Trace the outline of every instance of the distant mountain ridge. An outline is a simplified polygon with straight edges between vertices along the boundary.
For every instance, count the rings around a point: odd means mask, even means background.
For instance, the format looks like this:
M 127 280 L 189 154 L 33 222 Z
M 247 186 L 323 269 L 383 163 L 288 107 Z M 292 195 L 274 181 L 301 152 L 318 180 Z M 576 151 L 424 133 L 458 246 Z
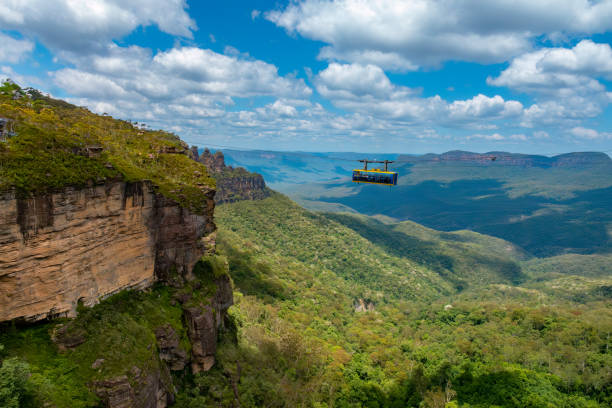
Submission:
M 484 153 L 478 153 L 456 150 L 438 154 L 426 154 L 422 156 L 414 156 L 400 155 L 397 160 L 400 164 L 402 162 L 417 163 L 426 161 L 437 162 L 460 162 L 465 161 L 471 164 L 494 165 L 506 165 L 549 168 L 552 167 L 570 167 L 594 165 L 612 165 L 612 160 L 607 154 L 600 152 L 575 152 L 557 155 L 551 157 L 540 155 L 536 155 L 495 151 Z
M 550 157 L 542 155 L 494 151 L 483 153 L 456 150 L 438 154 L 430 153 L 422 155 L 387 153 L 321 152 L 322 153 L 269 151 L 259 150 L 244 150 L 222 149 L 228 165 L 243 167 L 249 171 L 259 173 L 272 188 L 289 193 L 290 186 L 308 183 L 316 183 L 347 179 L 354 168 L 362 166 L 357 160 L 365 158 L 376 160 L 386 159 L 396 161 L 391 166 L 392 170 L 402 170 L 401 173 L 406 174 L 406 169 L 415 165 L 454 164 L 477 167 L 484 166 L 499 169 L 510 166 L 523 168 L 544 169 L 564 168 L 573 169 L 609 168 L 612 174 L 612 160 L 607 154 L 600 152 L 575 152 L 562 154 Z
M 369 215 L 383 214 L 399 221 L 414 221 L 434 229 L 446 231 L 466 229 L 502 238 L 515 244 L 536 256 L 549 256 L 570 253 L 590 254 L 609 251 L 612 243 L 612 160 L 608 155 L 598 152 L 573 152 L 550 157 L 538 155 L 492 151 L 484 154 L 457 150 L 439 154 L 386 156 L 379 154 L 369 156 L 376 159 L 387 158 L 395 161 L 390 168 L 399 173 L 398 185 L 390 189 L 352 183 L 350 177 L 352 169 L 361 165 L 355 160 L 365 155 L 336 153 L 319 153 L 310 155 L 303 152 L 246 152 L 226 151 L 228 162 L 262 174 L 271 187 L 286 194 L 307 208 L 320 211 L 351 211 Z

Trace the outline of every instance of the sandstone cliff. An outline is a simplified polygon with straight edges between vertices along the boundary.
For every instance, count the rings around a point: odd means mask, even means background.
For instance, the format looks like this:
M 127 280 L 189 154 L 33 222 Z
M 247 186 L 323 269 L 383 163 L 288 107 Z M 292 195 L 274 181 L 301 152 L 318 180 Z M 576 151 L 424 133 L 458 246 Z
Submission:
M 225 164 L 223 152 L 218 151 L 213 154 L 206 148 L 203 153 L 197 157 L 198 161 L 206 166 L 210 174 L 216 181 L 217 191 L 215 195 L 215 203 L 225 203 L 243 200 L 259 200 L 268 197 L 270 193 L 266 186 L 263 178 L 260 174 L 248 172 L 243 168 L 233 168 Z
M 223 258 L 214 254 L 216 226 L 213 221 L 215 184 L 203 165 L 194 161 L 197 156 L 178 136 L 164 131 L 140 129 L 130 122 L 113 119 L 33 92 L 19 92 L 16 98 L 0 90 L 0 116 L 11 124 L 11 134 L 0 142 L 0 322 L 11 321 L 25 330 L 34 329 L 56 351 L 77 371 L 73 383 L 81 382 L 95 404 L 94 392 L 106 407 L 162 408 L 173 402 L 175 391 L 171 371 L 198 372 L 208 370 L 214 363 L 218 331 L 223 327 L 227 309 L 233 302 L 227 262 L 210 261 Z M 50 376 L 45 379 L 59 387 L 59 394 L 43 389 L 38 397 L 48 406 L 66 406 L 55 401 L 64 389 L 63 381 Z M 75 318 L 67 321 L 56 320 L 42 326 L 28 324 L 57 317 Z
M 17 198 L 14 192 L 7 192 L 0 196 L 0 294 L 0 321 L 22 319 L 31 321 L 60 316 L 74 316 L 77 304 L 92 305 L 108 295 L 124 289 L 149 287 L 155 280 L 168 280 L 168 271 L 177 270 L 180 276 L 188 275 L 196 262 L 203 254 L 214 249 L 214 234 L 212 190 L 208 193 L 206 209 L 202 214 L 195 214 L 155 192 L 151 184 L 147 182 L 130 183 L 111 182 L 106 184 L 83 189 L 65 188 L 60 191 L 24 199 Z

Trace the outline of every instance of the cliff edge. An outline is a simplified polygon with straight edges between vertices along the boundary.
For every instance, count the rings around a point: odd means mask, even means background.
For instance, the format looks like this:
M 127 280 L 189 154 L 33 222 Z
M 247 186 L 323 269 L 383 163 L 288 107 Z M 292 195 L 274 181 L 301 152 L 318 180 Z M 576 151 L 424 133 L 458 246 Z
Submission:
M 215 178 L 217 189 L 215 197 L 215 202 L 219 204 L 239 201 L 244 200 L 260 200 L 270 196 L 270 191 L 266 186 L 262 175 L 249 172 L 242 167 L 235 168 L 226 165 L 223 153 L 217 150 L 213 155 L 207 147 L 200 156 L 197 155 L 197 147 L 192 147 L 192 151 L 195 155 L 194 158 L 205 166 L 213 178 Z
M 62 316 L 74 317 L 77 304 L 92 305 L 101 299 L 124 289 L 149 287 L 156 281 L 179 284 L 170 280 L 171 272 L 179 272 L 179 280 L 188 280 L 194 265 L 201 256 L 214 251 L 214 232 L 216 228 L 213 221 L 215 184 L 204 166 L 193 161 L 189 147 L 175 135 L 92 113 L 87 110 L 44 96 L 35 90 L 24 90 L 7 81 L 0 89 L 0 116 L 12 132 L 0 142 L 0 295 L 0 321 L 19 319 L 31 321 Z
M 165 407 L 173 402 L 176 389 L 170 372 L 195 373 L 208 370 L 214 365 L 218 332 L 225 326 L 227 308 L 234 302 L 227 261 L 215 254 L 216 227 L 213 221 L 215 182 L 203 164 L 197 162 L 188 146 L 173 134 L 90 112 L 86 109 L 44 96 L 39 92 L 6 82 L 0 86 L 0 276 L 0 322 L 10 322 L 6 327 L 43 321 L 49 323 L 34 326 L 42 348 L 56 359 L 65 360 L 77 374 L 71 387 L 85 387 L 76 394 L 97 407 L 100 401 L 105 407 Z M 51 378 L 48 387 L 37 390 L 36 396 L 44 406 L 65 406 L 57 401 L 72 389 L 61 384 L 51 392 L 55 379 Z M 11 342 L 10 332 L 0 330 L 0 343 Z M 23 347 L 22 340 L 12 342 L 13 350 Z M 53 320 L 59 317 L 72 318 L 68 320 Z
M 20 199 L 14 190 L 0 195 L 0 294 L 0 321 L 19 319 L 30 321 L 59 317 L 75 317 L 78 303 L 91 307 L 101 299 L 124 289 L 143 289 L 158 281 L 173 283 L 168 271 L 178 271 L 180 277 L 188 278 L 195 264 L 202 255 L 214 252 L 213 190 L 208 190 L 206 210 L 199 213 L 194 213 L 156 192 L 151 182 L 145 181 L 132 183 L 117 181 L 81 189 L 67 187 L 55 192 Z

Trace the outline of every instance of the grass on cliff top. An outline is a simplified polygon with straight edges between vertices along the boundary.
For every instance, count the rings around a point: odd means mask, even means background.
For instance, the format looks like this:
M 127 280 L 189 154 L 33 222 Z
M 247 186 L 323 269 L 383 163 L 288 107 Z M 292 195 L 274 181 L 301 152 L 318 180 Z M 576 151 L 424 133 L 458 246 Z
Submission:
M 84 186 L 101 183 L 106 180 L 119 178 L 128 181 L 151 180 L 162 194 L 195 211 L 203 211 L 204 193 L 216 184 L 208 174 L 205 166 L 191 159 L 188 146 L 175 135 L 167 132 L 142 129 L 127 121 L 118 120 L 106 115 L 97 115 L 86 109 L 44 96 L 35 90 L 23 90 L 14 84 L 6 82 L 0 86 L 0 117 L 9 119 L 15 135 L 0 143 L 0 190 L 15 188 L 21 196 L 48 191 L 66 186 Z M 86 153 L 92 148 L 102 148 L 101 152 Z

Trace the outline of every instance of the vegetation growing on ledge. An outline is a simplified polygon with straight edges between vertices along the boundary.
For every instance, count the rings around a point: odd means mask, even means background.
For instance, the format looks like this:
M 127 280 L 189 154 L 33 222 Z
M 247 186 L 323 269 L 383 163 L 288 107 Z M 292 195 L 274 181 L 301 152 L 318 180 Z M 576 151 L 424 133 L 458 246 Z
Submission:
M 23 404 L 18 406 L 35 407 L 51 405 L 60 408 L 82 408 L 99 406 L 98 398 L 93 394 L 90 388 L 95 381 L 126 375 L 131 379 L 134 375 L 132 367 L 137 367 L 144 372 L 157 369 L 159 363 L 157 341 L 154 333 L 156 328 L 169 324 L 179 336 L 181 348 L 189 355 L 191 348 L 182 319 L 182 308 L 172 297 L 178 290 L 158 285 L 149 293 L 126 291 L 119 293 L 91 308 L 80 308 L 78 317 L 73 320 L 61 320 L 22 329 L 4 326 L 0 332 L 0 343 L 6 347 L 6 361 L 14 365 L 18 361 L 29 371 L 30 377 L 18 394 Z M 59 340 L 81 338 L 82 344 L 61 352 L 51 338 L 59 329 L 63 329 Z M 93 368 L 92 364 L 99 359 L 105 360 L 98 368 Z M 2 400 L 2 390 L 0 390 L 0 407 Z M 5 357 L 0 353 L 0 360 Z
M 195 211 L 203 211 L 204 193 L 215 186 L 215 182 L 208 174 L 205 166 L 191 159 L 186 145 L 175 135 L 162 131 L 147 130 L 127 121 L 118 120 L 106 115 L 96 115 L 86 109 L 44 96 L 36 90 L 20 88 L 12 82 L 5 82 L 0 88 L 0 117 L 9 119 L 16 135 L 0 142 L 0 190 L 15 188 L 20 195 L 43 192 L 67 186 L 83 186 L 101 183 L 110 179 L 121 179 L 128 181 L 151 180 L 163 195 Z

